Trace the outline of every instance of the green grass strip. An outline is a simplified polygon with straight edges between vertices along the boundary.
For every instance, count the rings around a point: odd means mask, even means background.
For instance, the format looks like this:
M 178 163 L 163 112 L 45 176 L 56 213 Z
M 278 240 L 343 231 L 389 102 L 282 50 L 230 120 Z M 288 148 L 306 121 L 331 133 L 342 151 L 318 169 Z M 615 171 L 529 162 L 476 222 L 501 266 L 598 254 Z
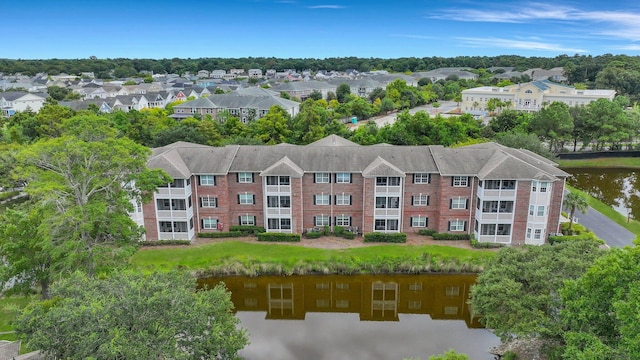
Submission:
M 640 169 L 640 158 L 626 157 L 614 158 L 603 158 L 587 159 L 571 160 L 561 159 L 557 160 L 560 168 L 582 168 L 586 167 L 605 168 L 617 168 Z

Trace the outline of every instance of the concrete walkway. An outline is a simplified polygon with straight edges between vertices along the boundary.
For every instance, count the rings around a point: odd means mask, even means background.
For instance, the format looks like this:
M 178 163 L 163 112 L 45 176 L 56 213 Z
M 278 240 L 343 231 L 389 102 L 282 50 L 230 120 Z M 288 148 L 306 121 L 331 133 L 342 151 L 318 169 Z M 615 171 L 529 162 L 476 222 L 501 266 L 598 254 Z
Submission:
M 633 246 L 633 240 L 635 239 L 635 235 L 631 232 L 594 209 L 589 207 L 586 213 L 584 214 L 578 211 L 574 215 L 578 222 L 590 230 L 597 236 L 605 241 L 608 246 L 615 247 Z

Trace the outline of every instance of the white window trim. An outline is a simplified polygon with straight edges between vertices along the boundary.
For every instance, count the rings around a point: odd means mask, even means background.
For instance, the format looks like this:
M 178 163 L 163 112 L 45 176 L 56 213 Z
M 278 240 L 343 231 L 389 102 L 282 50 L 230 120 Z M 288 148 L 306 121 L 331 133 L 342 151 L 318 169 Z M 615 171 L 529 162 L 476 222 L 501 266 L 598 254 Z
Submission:
M 201 187 L 202 186 L 215 186 L 215 175 L 199 175 L 199 179 Z M 206 182 L 203 180 L 207 179 Z
M 245 193 L 243 194 L 239 194 L 239 201 L 241 205 L 253 205 L 254 203 L 253 198 L 253 194 Z
M 218 220 L 217 219 L 209 218 L 203 218 L 202 221 L 202 225 L 203 229 L 207 229 L 209 230 L 213 229 L 217 229 Z
M 253 183 L 253 174 L 250 172 L 241 172 L 239 173 L 238 174 L 238 182 L 241 183 Z M 248 179 L 247 177 L 248 175 Z
M 467 199 L 465 198 L 460 197 L 456 198 L 452 198 L 451 205 L 451 209 L 466 209 L 467 203 Z
M 453 176 L 453 187 L 467 187 L 468 185 L 469 177 L 467 176 Z
M 337 194 L 335 199 L 335 205 L 340 205 L 345 206 L 351 205 L 351 195 Z
M 315 205 L 322 205 L 320 206 L 330 205 L 330 195 L 328 194 L 316 194 L 315 197 Z
M 351 173 L 336 173 L 336 183 L 350 183 L 351 181 Z M 346 175 L 346 179 L 344 178 Z
M 321 172 L 323 173 L 315 173 L 315 182 L 318 183 L 329 183 L 330 181 L 330 174 L 325 172 Z
M 428 195 L 420 194 L 418 195 L 413 195 L 413 199 L 412 200 L 413 206 L 427 206 L 428 204 Z
M 460 231 L 460 232 L 464 231 L 465 225 L 466 225 L 466 221 L 464 220 L 453 220 L 449 222 L 449 231 Z
M 411 218 L 411 227 L 426 227 L 427 225 L 427 217 L 423 216 L 415 216 Z

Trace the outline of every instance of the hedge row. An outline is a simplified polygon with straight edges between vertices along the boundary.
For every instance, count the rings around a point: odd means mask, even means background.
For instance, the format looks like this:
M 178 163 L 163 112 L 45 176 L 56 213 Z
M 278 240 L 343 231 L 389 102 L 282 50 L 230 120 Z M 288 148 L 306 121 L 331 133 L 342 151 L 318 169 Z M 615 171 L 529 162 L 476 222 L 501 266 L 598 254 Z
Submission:
M 406 243 L 406 233 L 390 233 L 372 232 L 364 234 L 364 242 L 375 242 L 396 243 Z
M 239 231 L 230 231 L 228 232 L 199 232 L 197 236 L 201 238 L 228 238 L 241 237 L 246 235 L 246 234 Z
M 191 245 L 191 241 L 187 240 L 154 240 L 152 241 L 141 241 L 140 240 L 139 245 L 144 246 L 155 246 L 174 245 Z
M 279 242 L 300 242 L 301 238 L 300 234 L 280 233 L 258 233 L 257 236 L 258 241 Z
M 570 241 L 594 240 L 597 240 L 603 244 L 605 243 L 603 240 L 599 239 L 592 233 L 582 233 L 584 234 L 570 236 L 572 235 L 560 236 L 550 236 L 548 237 L 548 241 L 551 245 L 552 244 Z
M 264 227 L 263 227 L 247 225 L 236 225 L 230 227 L 230 231 L 232 232 L 237 231 L 241 232 L 244 235 L 253 235 L 266 232 Z
M 419 235 L 428 236 L 432 236 L 437 233 L 435 230 L 431 229 L 421 229 L 423 230 L 419 230 L 418 233 Z
M 441 233 L 434 233 L 432 236 L 434 240 L 470 240 L 472 235 L 468 234 L 461 234 Z
M 310 232 L 306 232 L 304 233 L 304 237 L 308 239 L 316 239 L 321 237 L 325 235 L 323 231 L 312 231 Z
M 474 239 L 471 239 L 470 245 L 474 248 L 480 249 L 499 248 L 503 247 L 506 245 L 500 243 L 480 242 Z

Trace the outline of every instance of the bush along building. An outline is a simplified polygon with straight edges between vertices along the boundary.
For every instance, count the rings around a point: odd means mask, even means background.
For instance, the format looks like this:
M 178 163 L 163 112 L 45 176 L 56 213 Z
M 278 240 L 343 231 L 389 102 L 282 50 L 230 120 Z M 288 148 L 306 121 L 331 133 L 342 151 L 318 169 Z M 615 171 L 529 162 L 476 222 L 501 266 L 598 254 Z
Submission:
M 440 146 L 394 146 L 386 144 L 362 146 L 337 136 L 332 135 L 305 146 L 283 144 L 272 146 L 254 146 L 234 145 L 215 147 L 179 142 L 154 149 L 147 166 L 164 170 L 175 180 L 155 192 L 153 201 L 136 208 L 132 216 L 146 231 L 146 240 L 194 239 L 199 232 L 227 231 L 233 225 L 253 225 L 263 227 L 269 232 L 302 233 L 311 229 L 341 226 L 361 234 L 371 232 L 399 232 L 410 233 L 429 228 L 440 233 L 471 234 L 479 241 L 516 245 L 544 243 L 549 233 L 558 232 L 562 199 L 567 173 L 557 168 L 554 162 L 526 150 L 509 148 L 492 142 L 457 148 L 447 148 Z

